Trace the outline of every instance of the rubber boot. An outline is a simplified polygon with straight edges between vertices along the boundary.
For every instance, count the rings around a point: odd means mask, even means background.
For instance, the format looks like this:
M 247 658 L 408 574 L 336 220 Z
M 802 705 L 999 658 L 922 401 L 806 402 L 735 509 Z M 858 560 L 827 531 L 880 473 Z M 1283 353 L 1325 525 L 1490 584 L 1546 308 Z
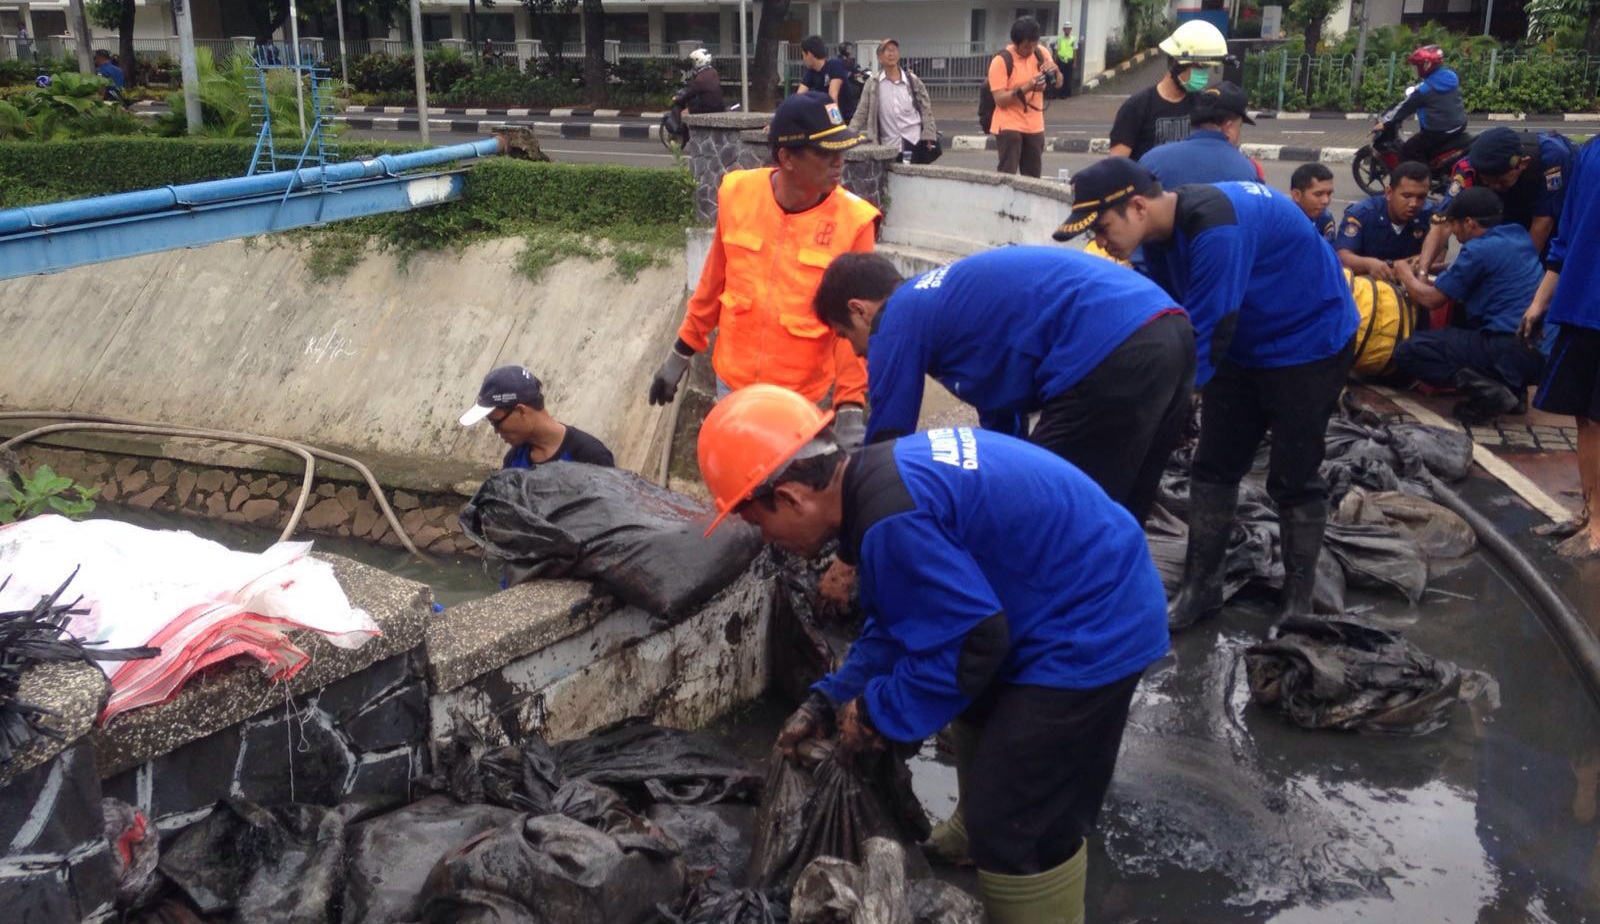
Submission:
M 1503 383 L 1469 369 L 1460 369 L 1451 380 L 1463 400 L 1452 409 L 1456 417 L 1469 424 L 1478 425 L 1487 424 L 1498 416 L 1526 412 L 1525 400 L 1521 398 Z
M 1086 841 L 1069 860 L 1057 867 L 1037 874 L 1018 876 L 979 871 L 979 888 L 989 924 L 1083 924 L 1085 917 L 1084 901 L 1087 869 L 1087 846 Z
M 1168 606 L 1169 631 L 1178 631 L 1219 610 L 1223 603 L 1223 566 L 1230 539 L 1239 490 L 1237 485 L 1219 485 L 1191 480 L 1188 527 L 1189 531 L 1183 578 L 1177 596 Z
M 1318 558 L 1321 553 L 1328 511 L 1327 500 L 1319 500 L 1294 507 L 1279 509 L 1279 525 L 1285 574 L 1280 615 L 1313 616 L 1313 602 Z
M 979 727 L 969 722 L 957 718 L 950 723 L 942 733 L 953 751 L 957 775 L 957 805 L 949 818 L 934 827 L 923 847 L 924 853 L 932 862 L 958 866 L 972 866 L 968 844 L 968 838 L 964 820 L 963 796 L 968 787 L 969 777 L 979 738 Z

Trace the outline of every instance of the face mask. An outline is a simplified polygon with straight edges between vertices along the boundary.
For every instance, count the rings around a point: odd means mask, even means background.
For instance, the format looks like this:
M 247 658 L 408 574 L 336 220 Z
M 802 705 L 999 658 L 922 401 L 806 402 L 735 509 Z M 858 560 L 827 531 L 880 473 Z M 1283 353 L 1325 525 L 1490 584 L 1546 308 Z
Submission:
M 1209 80 L 1209 72 L 1198 67 L 1190 69 L 1190 75 L 1188 79 L 1184 84 L 1187 91 L 1191 93 L 1197 93 L 1203 90 L 1208 86 Z

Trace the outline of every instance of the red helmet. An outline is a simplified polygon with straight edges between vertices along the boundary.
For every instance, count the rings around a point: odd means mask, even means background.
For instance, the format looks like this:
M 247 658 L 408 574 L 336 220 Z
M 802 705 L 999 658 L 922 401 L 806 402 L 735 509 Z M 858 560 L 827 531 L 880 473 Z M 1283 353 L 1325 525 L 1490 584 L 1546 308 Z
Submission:
M 1425 77 L 1439 67 L 1443 61 L 1443 53 L 1438 45 L 1426 45 L 1416 49 L 1407 57 L 1407 63 L 1415 67 L 1420 77 Z

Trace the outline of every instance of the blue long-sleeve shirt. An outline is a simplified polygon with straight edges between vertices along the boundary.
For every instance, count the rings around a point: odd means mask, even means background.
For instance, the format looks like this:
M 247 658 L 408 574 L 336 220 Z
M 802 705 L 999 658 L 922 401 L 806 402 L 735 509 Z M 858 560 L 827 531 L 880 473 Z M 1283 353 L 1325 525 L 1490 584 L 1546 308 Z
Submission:
M 1176 310 L 1173 298 L 1149 280 L 1110 261 L 1061 247 L 1004 247 L 967 257 L 906 282 L 890 296 L 877 318 L 868 348 L 870 418 L 866 440 L 903 435 L 916 429 L 927 375 L 933 377 L 960 399 L 978 409 L 984 428 L 1021 436 L 1023 417 L 1072 387 L 1139 328 L 1161 313 Z
M 1138 522 L 1067 461 L 1023 441 L 975 428 L 933 430 L 870 446 L 853 457 L 845 476 L 840 556 L 857 564 L 865 626 L 841 667 L 813 686 L 837 705 L 861 696 L 872 723 L 889 739 L 905 742 L 925 739 L 960 714 L 982 690 L 969 679 L 977 669 L 992 682 L 1074 689 L 1099 687 L 1144 670 L 1168 650 L 1165 596 Z M 995 614 L 1003 614 L 1005 653 L 985 658 L 966 644 L 980 625 L 993 630 Z
M 1393 121 L 1399 124 L 1415 111 L 1421 130 L 1440 132 L 1454 132 L 1463 129 L 1468 122 L 1460 91 L 1460 79 L 1454 71 L 1441 66 L 1417 84 L 1395 114 Z
M 1198 358 L 1196 385 L 1206 384 L 1221 357 L 1248 368 L 1278 368 L 1326 359 L 1346 347 L 1358 326 L 1359 316 L 1336 255 L 1323 242 L 1303 212 L 1290 199 L 1257 182 L 1180 187 L 1173 236 L 1165 242 L 1146 242 L 1142 247 L 1147 273 L 1187 310 L 1196 333 Z
M 1552 298 L 1547 321 L 1553 324 L 1570 324 L 1600 331 L 1600 261 L 1594 258 L 1600 251 L 1600 145 L 1591 140 L 1580 149 L 1570 169 L 1565 191 L 1566 207 L 1558 234 L 1551 242 L 1545 261 L 1546 268 L 1560 273 L 1560 279 Z
M 1166 189 L 1190 184 L 1232 181 L 1257 181 L 1261 178 L 1252 162 L 1227 140 L 1226 134 L 1213 129 L 1192 129 L 1188 139 L 1152 148 L 1138 162 L 1152 172 Z

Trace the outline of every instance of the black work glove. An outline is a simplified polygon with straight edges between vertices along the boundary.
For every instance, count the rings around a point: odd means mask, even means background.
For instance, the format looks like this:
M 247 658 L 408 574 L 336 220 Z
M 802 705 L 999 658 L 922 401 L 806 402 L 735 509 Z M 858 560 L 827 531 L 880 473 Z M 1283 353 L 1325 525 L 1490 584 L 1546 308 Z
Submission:
M 786 720 L 780 730 L 776 745 L 787 757 L 794 758 L 796 747 L 802 742 L 812 738 L 826 737 L 834 730 L 834 712 L 831 702 L 820 693 L 813 691 L 806 701 Z
M 679 351 L 675 345 L 655 374 L 650 387 L 648 397 L 650 405 L 664 405 L 672 402 L 675 398 L 678 387 L 687 371 L 692 354 L 685 355 Z
M 861 448 L 865 441 L 866 416 L 865 409 L 858 405 L 846 404 L 837 408 L 833 425 L 834 436 L 839 446 L 848 456 Z

